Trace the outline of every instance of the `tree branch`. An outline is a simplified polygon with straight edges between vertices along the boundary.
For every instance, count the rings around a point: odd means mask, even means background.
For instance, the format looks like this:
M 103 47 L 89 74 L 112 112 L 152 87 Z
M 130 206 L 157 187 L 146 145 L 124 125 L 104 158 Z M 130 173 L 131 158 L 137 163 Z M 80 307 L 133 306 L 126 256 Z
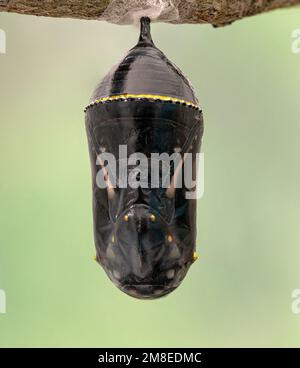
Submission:
M 129 12 L 133 13 L 133 9 L 144 7 L 147 8 L 147 0 L 114 0 L 114 5 L 107 8 L 112 1 L 106 0 L 4 0 L 0 0 L 0 11 L 41 16 L 107 20 L 116 23 L 128 23 L 128 18 L 124 21 L 123 16 Z M 163 0 L 162 3 L 172 3 L 177 5 L 176 17 L 170 17 L 168 12 L 169 8 L 161 12 L 158 21 L 177 23 L 209 23 L 215 26 L 222 26 L 251 15 L 262 13 L 275 9 L 293 6 L 300 4 L 300 0 L 198 0 L 188 1 L 178 0 Z M 114 14 L 111 16 L 111 9 Z

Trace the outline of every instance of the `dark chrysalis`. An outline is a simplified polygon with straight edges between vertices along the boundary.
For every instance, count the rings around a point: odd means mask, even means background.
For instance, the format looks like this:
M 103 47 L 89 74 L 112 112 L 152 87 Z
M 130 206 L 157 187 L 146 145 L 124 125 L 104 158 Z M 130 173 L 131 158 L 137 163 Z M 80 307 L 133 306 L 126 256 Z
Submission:
M 113 283 L 124 292 L 136 298 L 149 299 L 161 297 L 171 292 L 179 286 L 196 257 L 196 199 L 187 199 L 191 189 L 186 187 L 184 181 L 179 185 L 179 173 L 186 170 L 185 152 L 191 154 L 192 159 L 188 164 L 194 168 L 196 164 L 196 155 L 199 151 L 203 132 L 203 120 L 201 111 L 191 85 L 181 72 L 153 43 L 150 33 L 150 19 L 144 16 L 141 20 L 141 33 L 137 45 L 128 52 L 123 60 L 110 71 L 97 86 L 93 95 L 91 104 L 86 108 L 86 126 L 92 170 L 94 231 L 97 261 L 102 266 Z M 166 162 L 163 157 L 171 157 L 175 153 L 183 159 Z M 153 167 L 159 171 L 158 179 L 153 175 Z M 164 175 L 164 167 L 169 168 L 169 177 Z

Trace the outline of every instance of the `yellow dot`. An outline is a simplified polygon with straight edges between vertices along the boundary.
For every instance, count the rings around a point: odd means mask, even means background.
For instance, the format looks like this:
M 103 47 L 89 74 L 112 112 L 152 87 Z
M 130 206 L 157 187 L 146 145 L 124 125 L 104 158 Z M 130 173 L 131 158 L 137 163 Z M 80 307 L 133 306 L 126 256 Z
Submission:
M 193 261 L 195 262 L 198 258 L 196 251 L 194 251 L 193 254 Z
M 153 214 L 150 215 L 150 220 L 153 222 L 155 222 L 156 218 L 157 217 Z
M 172 235 L 168 235 L 168 239 L 167 237 L 168 242 L 170 242 L 170 244 L 173 240 L 173 239 Z
M 127 222 L 128 222 L 129 218 L 129 216 L 127 215 L 124 216 L 124 221 Z
M 97 261 L 97 256 L 96 254 L 93 258 L 94 261 Z
M 112 235 L 112 240 L 111 238 L 113 244 L 115 241 L 115 237 L 116 236 Z

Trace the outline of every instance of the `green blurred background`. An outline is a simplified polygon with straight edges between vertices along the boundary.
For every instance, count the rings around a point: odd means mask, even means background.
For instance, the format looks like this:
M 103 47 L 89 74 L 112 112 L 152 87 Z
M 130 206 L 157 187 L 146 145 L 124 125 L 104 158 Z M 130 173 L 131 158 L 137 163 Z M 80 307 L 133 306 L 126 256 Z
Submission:
M 300 287 L 300 166 L 300 120 L 300 55 L 291 53 L 292 31 L 300 27 L 299 9 L 289 9 L 245 19 L 225 28 L 215 29 L 208 25 L 175 25 L 157 24 L 152 26 L 155 43 L 186 73 L 196 89 L 205 117 L 205 135 L 203 149 L 205 156 L 205 195 L 198 203 L 198 246 L 199 259 L 190 270 L 183 284 L 170 296 L 154 301 L 142 301 L 131 298 L 122 293 L 109 281 L 100 267 L 92 260 L 94 253 L 92 226 L 90 166 L 84 124 L 83 110 L 96 83 L 137 41 L 138 29 L 132 26 L 118 26 L 96 21 L 41 18 L 0 13 L 0 28 L 7 32 L 7 54 L 0 57 L 0 288 L 7 292 L 7 314 L 0 314 L 0 346 L 13 347 L 233 347 L 285 347 L 300 346 L 300 316 L 291 312 L 291 290 Z

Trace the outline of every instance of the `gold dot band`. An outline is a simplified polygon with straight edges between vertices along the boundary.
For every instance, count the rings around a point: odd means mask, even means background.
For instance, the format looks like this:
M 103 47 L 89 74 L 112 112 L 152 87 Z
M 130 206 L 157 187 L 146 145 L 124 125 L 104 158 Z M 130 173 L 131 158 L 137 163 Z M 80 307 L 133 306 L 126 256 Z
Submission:
M 85 111 L 90 107 L 101 103 L 113 101 L 124 100 L 133 99 L 138 100 L 145 99 L 162 101 L 174 103 L 189 106 L 194 108 L 199 109 L 199 106 L 197 104 L 181 99 L 173 97 L 161 95 L 149 94 L 135 94 L 125 93 L 127 94 L 114 95 L 106 97 L 101 98 L 94 101 L 86 107 Z

